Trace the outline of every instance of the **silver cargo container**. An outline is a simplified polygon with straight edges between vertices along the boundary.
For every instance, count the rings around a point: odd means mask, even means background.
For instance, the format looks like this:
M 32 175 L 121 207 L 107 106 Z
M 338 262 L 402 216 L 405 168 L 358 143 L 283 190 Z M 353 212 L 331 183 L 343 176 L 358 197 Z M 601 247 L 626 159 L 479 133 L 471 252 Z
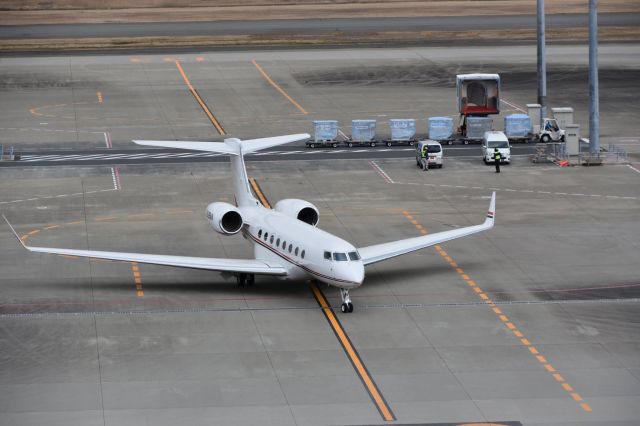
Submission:
M 429 139 L 439 141 L 444 141 L 449 140 L 452 138 L 454 131 L 453 119 L 450 117 L 430 117 L 428 120 L 428 135 Z
M 510 139 L 527 139 L 531 137 L 532 131 L 532 124 L 531 120 L 529 116 L 525 114 L 512 114 L 504 117 L 504 121 L 505 135 Z
M 493 124 L 493 120 L 488 117 L 475 117 L 471 116 L 466 118 L 466 131 L 463 137 L 468 140 L 481 140 L 483 137 L 485 132 L 492 130 Z
M 414 139 L 416 132 L 416 119 L 389 119 L 389 125 L 391 132 L 391 141 L 409 141 Z
M 352 120 L 352 141 L 361 143 L 364 142 L 371 142 L 375 139 L 376 131 L 376 120 Z
M 331 141 L 336 140 L 338 131 L 338 120 L 313 120 L 314 130 L 314 142 Z

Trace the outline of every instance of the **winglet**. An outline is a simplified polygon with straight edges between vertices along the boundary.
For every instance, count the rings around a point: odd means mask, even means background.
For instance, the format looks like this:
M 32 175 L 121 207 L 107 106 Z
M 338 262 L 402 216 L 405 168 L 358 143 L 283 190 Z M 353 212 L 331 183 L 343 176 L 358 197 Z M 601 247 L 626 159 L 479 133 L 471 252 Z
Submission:
M 27 247 L 19 236 L 4 214 L 2 216 L 10 228 L 12 232 L 16 238 L 25 249 L 29 250 L 29 247 Z
M 487 219 L 485 220 L 485 224 L 489 224 L 493 226 L 495 221 L 495 217 L 496 211 L 495 212 L 496 196 L 496 192 L 494 191 L 491 198 L 490 205 L 487 215 Z

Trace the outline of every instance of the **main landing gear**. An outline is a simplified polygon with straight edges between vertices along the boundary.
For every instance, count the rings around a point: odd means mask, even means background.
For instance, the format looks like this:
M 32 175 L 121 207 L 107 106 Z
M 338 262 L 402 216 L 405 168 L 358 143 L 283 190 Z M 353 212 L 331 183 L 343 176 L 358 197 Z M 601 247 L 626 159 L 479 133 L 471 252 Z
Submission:
M 342 299 L 341 312 L 345 313 L 349 313 L 353 312 L 354 307 L 349 296 L 349 290 L 345 289 L 340 289 L 340 291 Z
M 239 287 L 242 287 L 246 285 L 249 286 L 253 286 L 255 283 L 255 274 L 239 273 L 236 276 L 237 283 Z

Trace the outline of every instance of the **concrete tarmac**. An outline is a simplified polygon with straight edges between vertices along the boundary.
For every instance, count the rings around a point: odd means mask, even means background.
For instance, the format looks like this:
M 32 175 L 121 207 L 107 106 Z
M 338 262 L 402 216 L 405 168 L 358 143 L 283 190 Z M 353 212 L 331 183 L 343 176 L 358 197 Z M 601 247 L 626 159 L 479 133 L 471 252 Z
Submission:
M 411 158 L 382 155 L 354 159 L 314 158 L 247 162 L 247 168 L 271 203 L 284 198 L 304 198 L 321 210 L 320 227 L 362 246 L 483 222 L 491 191 L 497 191 L 497 224 L 492 231 L 371 266 L 364 285 L 351 293 L 356 312 L 337 317 L 397 421 L 385 422 L 305 282 L 295 284 L 259 277 L 254 287 L 237 288 L 235 281 L 219 273 L 28 254 L 5 227 L 0 228 L 0 425 L 275 424 L 410 424 L 490 422 L 513 425 L 638 424 L 640 395 L 640 286 L 637 273 L 640 196 L 635 88 L 640 65 L 637 44 L 601 46 L 603 141 L 627 145 L 631 162 L 594 168 L 535 165 L 520 155 L 498 175 L 480 160 L 479 146 L 467 156 L 451 156 L 442 170 L 420 171 Z M 130 139 L 222 139 L 188 89 L 174 62 L 178 59 L 189 80 L 228 134 L 244 138 L 309 131 L 311 119 L 339 118 L 347 134 L 351 118 L 378 118 L 383 134 L 387 118 L 417 118 L 424 134 L 427 116 L 455 114 L 454 73 L 492 70 L 503 74 L 503 114 L 494 120 L 499 129 L 503 117 L 535 99 L 535 47 L 490 49 L 384 49 L 206 53 L 190 55 L 4 58 L 0 63 L 0 135 L 3 145 L 31 151 L 130 150 Z M 172 164 L 11 167 L 0 168 L 0 207 L 29 245 L 220 257 L 251 257 L 251 245 L 240 236 L 219 236 L 207 226 L 203 210 L 210 201 L 234 202 L 228 165 L 222 162 Z M 549 90 L 552 106 L 574 106 L 577 120 L 586 130 L 586 48 L 579 46 L 550 46 Z M 332 306 L 340 306 L 338 290 L 320 286 Z M 289 99 L 257 71 L 254 59 Z

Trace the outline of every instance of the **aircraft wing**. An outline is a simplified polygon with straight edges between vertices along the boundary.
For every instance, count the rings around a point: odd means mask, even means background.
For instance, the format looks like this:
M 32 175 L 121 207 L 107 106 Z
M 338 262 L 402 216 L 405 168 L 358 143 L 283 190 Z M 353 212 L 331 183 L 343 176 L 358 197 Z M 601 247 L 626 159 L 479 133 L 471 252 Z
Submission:
M 495 192 L 493 192 L 487 217 L 483 223 L 479 225 L 471 226 L 407 239 L 364 247 L 357 249 L 365 266 L 432 246 L 438 244 L 455 239 L 464 237 L 490 229 L 494 226 L 495 216 Z
M 246 273 L 265 275 L 275 275 L 282 276 L 287 275 L 287 271 L 282 265 L 269 261 L 245 259 L 210 258 L 164 255 L 120 252 L 68 249 L 26 246 L 4 215 L 3 216 L 12 232 L 24 248 L 32 252 L 102 259 L 117 261 L 133 262 L 149 264 L 216 271 Z

